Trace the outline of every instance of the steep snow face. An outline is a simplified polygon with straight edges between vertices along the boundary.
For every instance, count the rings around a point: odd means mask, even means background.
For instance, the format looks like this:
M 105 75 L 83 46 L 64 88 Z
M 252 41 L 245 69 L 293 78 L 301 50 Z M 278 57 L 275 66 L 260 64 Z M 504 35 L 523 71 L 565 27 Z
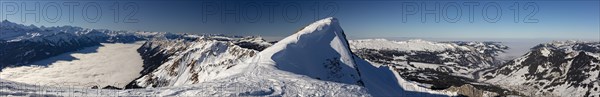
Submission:
M 142 69 L 142 60 L 136 50 L 142 43 L 123 44 L 121 43 L 102 43 L 103 46 L 89 47 L 75 52 L 63 54 L 40 61 L 32 63 L 33 66 L 27 66 L 4 68 L 0 74 L 1 79 L 37 85 L 41 85 L 67 87 L 89 88 L 95 86 L 100 87 L 104 87 L 109 85 L 121 88 L 141 74 L 137 73 Z
M 203 37 L 201 37 L 195 41 L 177 40 L 155 41 L 150 41 L 144 44 L 139 50 L 153 50 L 151 49 L 160 50 L 155 54 L 169 55 L 165 62 L 159 65 L 159 67 L 152 72 L 141 77 L 132 83 L 140 87 L 155 87 L 174 86 L 189 85 L 220 78 L 221 73 L 253 56 L 257 53 L 257 51 L 240 47 L 229 41 L 220 41 Z M 146 52 L 150 51 L 142 51 L 142 53 Z
M 385 66 L 375 66 L 353 55 L 343 32 L 336 18 L 326 18 L 309 25 L 302 30 L 290 36 L 283 39 L 272 46 L 259 53 L 258 60 L 255 64 L 260 64 L 263 66 L 270 67 L 300 75 L 308 76 L 315 79 L 338 82 L 348 84 L 357 84 L 365 87 L 370 95 L 377 96 L 440 96 L 451 95 L 454 93 L 435 91 L 418 86 L 403 79 L 389 67 Z
M 374 96 L 389 96 L 412 97 L 441 97 L 457 95 L 456 92 L 440 91 L 435 91 L 418 85 L 418 83 L 406 80 L 399 75 L 393 68 L 384 65 L 376 66 L 373 65 L 367 61 L 359 58 L 360 57 L 355 56 L 357 64 L 357 68 L 360 70 L 361 78 L 364 83 L 364 87 L 367 88 L 369 93 Z
M 600 96 L 600 76 L 600 56 L 600 42 L 564 41 L 557 41 L 550 43 L 544 43 L 532 48 L 530 52 L 521 57 L 511 61 L 491 71 L 485 73 L 484 77 L 480 80 L 521 91 L 525 94 L 534 95 L 559 96 Z
M 273 63 L 273 65 L 279 69 L 303 75 L 306 75 L 316 79 L 352 84 L 358 84 L 360 80 L 360 76 L 356 70 L 354 61 L 343 31 L 336 18 L 327 18 L 315 22 L 307 26 L 303 29 L 294 34 L 287 37 L 261 52 L 260 55 L 265 57 L 264 63 Z

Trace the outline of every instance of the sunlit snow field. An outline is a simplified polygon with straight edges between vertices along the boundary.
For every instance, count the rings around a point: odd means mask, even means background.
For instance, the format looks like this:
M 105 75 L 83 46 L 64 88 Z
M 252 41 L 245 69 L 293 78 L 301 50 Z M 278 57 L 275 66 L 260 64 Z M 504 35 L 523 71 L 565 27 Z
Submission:
M 102 43 L 102 46 L 88 47 L 78 51 L 63 54 L 40 61 L 36 62 L 29 66 L 23 66 L 3 69 L 0 73 L 0 77 L 1 79 L 37 85 L 78 87 L 89 88 L 94 86 L 103 87 L 109 85 L 117 87 L 123 87 L 132 80 L 141 75 L 139 73 L 143 68 L 143 62 L 140 55 L 136 51 L 144 42 L 138 42 L 136 43 L 123 44 L 121 43 Z

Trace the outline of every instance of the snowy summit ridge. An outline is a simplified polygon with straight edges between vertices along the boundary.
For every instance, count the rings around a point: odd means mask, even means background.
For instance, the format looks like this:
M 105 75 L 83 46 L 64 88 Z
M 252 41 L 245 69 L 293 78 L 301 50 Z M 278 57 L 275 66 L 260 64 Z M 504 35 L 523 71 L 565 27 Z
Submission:
M 436 91 L 431 90 L 417 86 L 417 85 L 407 81 L 402 78 L 390 68 L 386 66 L 375 66 L 358 57 L 352 53 L 347 39 L 337 19 L 330 17 L 315 22 L 307 26 L 303 29 L 285 38 L 268 48 L 258 54 L 259 64 L 267 64 L 277 68 L 278 70 L 285 71 L 297 74 L 311 77 L 310 81 L 315 79 L 349 84 L 353 86 L 358 85 L 367 90 L 367 93 L 372 96 L 441 96 L 454 95 L 453 93 Z M 338 88 L 346 89 L 344 86 Z
M 294 34 L 287 37 L 260 53 L 261 56 L 270 56 L 268 60 L 263 60 L 269 63 L 275 63 L 274 65 L 279 69 L 309 76 L 317 79 L 352 84 L 357 84 L 360 80 L 358 72 L 356 70 L 354 61 L 343 31 L 340 26 L 337 19 L 332 17 L 320 20 L 307 26 L 303 29 Z

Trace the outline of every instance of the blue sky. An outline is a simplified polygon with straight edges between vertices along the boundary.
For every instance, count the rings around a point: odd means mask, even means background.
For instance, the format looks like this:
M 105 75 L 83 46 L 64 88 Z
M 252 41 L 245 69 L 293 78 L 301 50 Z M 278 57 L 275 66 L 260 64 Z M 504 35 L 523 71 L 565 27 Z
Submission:
M 70 25 L 91 28 L 121 30 L 174 32 L 226 34 L 233 35 L 258 35 L 270 37 L 283 37 L 291 34 L 317 19 L 332 16 L 338 18 L 348 36 L 357 38 L 366 37 L 415 37 L 438 38 L 525 38 L 544 39 L 548 38 L 571 39 L 600 39 L 600 2 L 596 0 L 543 0 L 539 1 L 505 0 L 461 1 L 446 0 L 424 1 L 411 0 L 407 1 L 385 0 L 353 0 L 345 1 L 341 0 L 329 1 L 316 0 L 294 1 L 290 0 L 266 1 L 253 0 L 239 1 L 223 1 L 209 0 L 205 1 L 187 0 L 164 1 L 154 0 L 147 1 L 143 0 L 92 0 L 76 1 L 68 0 L 64 1 L 58 0 L 40 1 L 32 0 L 20 1 L 2 0 L 0 4 L 0 19 L 6 19 L 17 23 L 50 26 Z M 73 7 L 73 11 L 69 10 L 70 5 L 78 5 Z M 519 11 L 518 18 L 515 18 L 515 11 Z M 435 21 L 436 14 L 439 19 L 439 23 Z M 236 15 L 241 19 L 236 22 Z M 473 11 L 468 9 L 473 5 L 478 5 L 472 7 Z M 34 21 L 37 15 L 39 22 Z M 474 12 L 472 16 L 468 13 Z M 102 10 L 99 13 L 96 9 Z M 501 12 L 497 12 L 497 7 Z M 72 12 L 73 16 L 68 15 Z M 69 18 L 73 19 L 72 23 Z

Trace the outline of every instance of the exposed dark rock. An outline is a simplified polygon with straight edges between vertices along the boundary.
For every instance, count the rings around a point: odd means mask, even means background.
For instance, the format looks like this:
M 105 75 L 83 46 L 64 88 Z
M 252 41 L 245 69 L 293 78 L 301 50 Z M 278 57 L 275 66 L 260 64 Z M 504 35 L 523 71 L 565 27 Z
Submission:
M 108 86 L 103 87 L 102 89 L 111 89 L 118 90 L 122 90 L 122 88 L 120 88 L 113 86 L 108 85 Z

